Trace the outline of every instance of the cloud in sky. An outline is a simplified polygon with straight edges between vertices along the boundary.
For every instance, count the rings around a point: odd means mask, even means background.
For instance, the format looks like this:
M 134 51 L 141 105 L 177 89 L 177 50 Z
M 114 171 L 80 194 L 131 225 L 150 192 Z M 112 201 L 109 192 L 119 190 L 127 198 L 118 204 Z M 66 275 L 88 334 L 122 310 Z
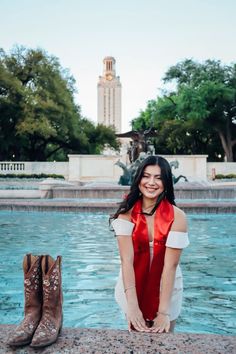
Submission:
M 159 88 L 163 87 L 162 78 L 169 67 L 186 58 L 191 58 L 202 61 L 209 58 L 214 59 L 220 59 L 224 63 L 234 62 L 236 57 L 236 49 L 235 45 L 236 31 L 235 21 L 236 5 L 235 0 L 173 0 L 168 2 L 159 0 L 59 0 L 1 0 L 0 5 L 1 18 L 0 27 L 0 46 L 7 51 L 11 49 L 14 44 L 18 44 L 33 48 L 40 47 L 44 49 L 49 53 L 58 57 L 62 66 L 68 68 L 75 78 L 78 91 L 76 100 L 81 106 L 83 115 L 94 121 L 97 121 L 97 86 L 98 76 L 102 74 L 103 65 L 102 61 L 105 56 L 114 56 L 116 60 L 116 68 L 122 84 L 122 119 L 123 131 L 129 129 L 129 121 L 138 116 L 140 109 L 145 109 L 147 101 L 156 97 L 159 93 Z

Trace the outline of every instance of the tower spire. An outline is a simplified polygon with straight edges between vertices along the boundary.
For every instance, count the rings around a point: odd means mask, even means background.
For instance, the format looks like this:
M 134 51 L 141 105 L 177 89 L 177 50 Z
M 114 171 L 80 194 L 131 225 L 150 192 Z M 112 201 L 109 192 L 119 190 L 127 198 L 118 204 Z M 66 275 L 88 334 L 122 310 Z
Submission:
M 98 123 L 106 126 L 110 126 L 114 127 L 117 133 L 121 133 L 121 85 L 119 76 L 116 76 L 116 67 L 115 69 L 116 62 L 115 57 L 108 56 L 103 59 L 103 75 L 99 77 L 97 88 L 98 92 Z

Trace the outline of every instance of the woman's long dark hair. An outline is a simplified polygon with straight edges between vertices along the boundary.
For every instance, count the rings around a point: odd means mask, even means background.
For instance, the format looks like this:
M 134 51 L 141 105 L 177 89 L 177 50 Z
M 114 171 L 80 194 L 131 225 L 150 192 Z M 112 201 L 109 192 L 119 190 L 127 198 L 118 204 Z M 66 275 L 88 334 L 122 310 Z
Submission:
M 173 184 L 171 169 L 169 164 L 167 160 L 160 156 L 150 156 L 143 160 L 138 169 L 136 173 L 130 189 L 130 191 L 126 198 L 122 201 L 118 209 L 112 217 L 111 215 L 111 219 L 115 219 L 120 215 L 118 214 L 123 214 L 130 210 L 134 205 L 139 198 L 140 200 L 140 194 L 139 185 L 144 173 L 145 168 L 150 165 L 158 165 L 161 170 L 161 177 L 164 187 L 164 191 L 157 200 L 156 204 L 150 214 L 154 213 L 158 205 L 163 198 L 166 198 L 171 204 L 175 205 L 175 200 Z

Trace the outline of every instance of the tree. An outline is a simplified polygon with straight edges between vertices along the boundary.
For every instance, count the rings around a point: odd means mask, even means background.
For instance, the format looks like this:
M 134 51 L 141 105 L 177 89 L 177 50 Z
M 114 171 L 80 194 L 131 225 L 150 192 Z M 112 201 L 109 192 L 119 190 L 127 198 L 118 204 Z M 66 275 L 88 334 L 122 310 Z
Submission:
M 163 97 L 164 98 L 159 98 L 155 101 L 149 101 L 147 107 L 155 107 L 155 111 L 148 110 L 140 112 L 140 116 L 133 120 L 133 128 L 136 130 L 144 130 L 153 125 L 157 131 L 157 138 L 152 138 L 154 143 L 155 149 L 158 154 L 208 154 L 209 160 L 214 161 L 220 160 L 219 155 L 223 156 L 223 150 L 221 146 L 219 138 L 211 132 L 207 132 L 191 125 L 188 121 L 181 120 L 176 117 L 176 111 L 175 107 L 169 98 Z
M 88 119 L 81 117 L 80 107 L 74 103 L 75 81 L 68 71 L 61 67 L 57 58 L 50 56 L 41 49 L 28 49 L 16 46 L 8 56 L 2 49 L 0 53 L 0 159 L 5 160 L 51 160 L 55 159 L 66 160 L 68 153 L 89 153 L 100 152 L 107 143 L 117 149 L 115 133 L 111 128 L 105 129 L 102 139 L 91 142 L 89 132 L 98 130 Z
M 175 81 L 177 85 L 175 93 L 176 100 L 172 100 L 177 112 L 177 116 L 182 120 L 188 122 L 190 126 L 196 129 L 217 134 L 221 142 L 227 161 L 233 161 L 236 142 L 236 127 L 235 123 L 236 113 L 236 63 L 229 66 L 223 66 L 220 61 L 208 60 L 201 64 L 190 60 L 186 60 L 169 69 L 164 78 L 164 82 L 171 82 Z M 172 97 L 169 93 L 168 97 Z
M 208 154 L 210 160 L 217 160 L 221 156 L 225 155 L 228 161 L 233 161 L 236 157 L 236 125 L 234 124 L 236 115 L 236 64 L 229 66 L 224 66 L 218 61 L 214 61 L 208 60 L 202 64 L 194 62 L 193 60 L 186 60 L 169 69 L 164 78 L 164 82 L 175 84 L 175 88 L 172 92 L 167 92 L 155 100 L 149 101 L 146 110 L 140 113 L 140 116 L 133 121 L 135 127 L 145 124 L 147 128 L 152 116 L 155 126 L 159 132 L 157 151 L 164 150 L 164 153 L 195 153 Z

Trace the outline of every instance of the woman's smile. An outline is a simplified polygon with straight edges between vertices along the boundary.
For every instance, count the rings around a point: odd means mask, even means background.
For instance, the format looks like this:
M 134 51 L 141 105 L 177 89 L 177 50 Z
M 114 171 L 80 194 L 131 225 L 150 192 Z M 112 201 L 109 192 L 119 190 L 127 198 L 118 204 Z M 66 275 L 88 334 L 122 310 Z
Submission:
M 164 190 L 164 188 L 161 176 L 161 170 L 159 166 L 157 165 L 150 165 L 145 168 L 143 175 L 139 185 L 139 189 L 143 196 L 143 197 L 152 198 L 157 198 Z
M 145 187 L 147 191 L 147 192 L 151 193 L 155 193 L 158 189 L 149 187 Z

